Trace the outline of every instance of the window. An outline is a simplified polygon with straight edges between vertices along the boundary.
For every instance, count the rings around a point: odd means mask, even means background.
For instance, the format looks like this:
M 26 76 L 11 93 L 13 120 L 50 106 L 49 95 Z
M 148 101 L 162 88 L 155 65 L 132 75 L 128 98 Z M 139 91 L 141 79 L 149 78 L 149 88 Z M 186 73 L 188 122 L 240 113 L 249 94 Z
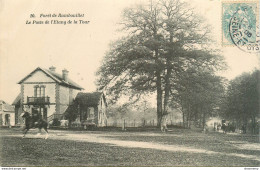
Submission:
M 41 88 L 40 92 L 41 91 L 40 93 L 42 98 L 43 97 L 45 96 L 45 87 L 43 86 L 41 86 L 40 90 Z
M 88 109 L 88 119 L 87 117 L 88 120 L 93 119 L 94 119 L 94 109 L 95 108 L 91 107 L 89 108 Z
M 36 97 L 40 97 L 40 94 L 41 90 L 40 89 L 42 88 L 38 87 L 37 90 L 37 92 Z
M 45 86 L 44 85 L 38 86 L 40 85 L 36 85 L 35 87 L 34 85 L 34 96 L 37 97 L 44 97 L 45 95 Z
M 34 87 L 34 97 L 37 97 L 37 89 L 40 87 L 37 85 L 35 86 Z

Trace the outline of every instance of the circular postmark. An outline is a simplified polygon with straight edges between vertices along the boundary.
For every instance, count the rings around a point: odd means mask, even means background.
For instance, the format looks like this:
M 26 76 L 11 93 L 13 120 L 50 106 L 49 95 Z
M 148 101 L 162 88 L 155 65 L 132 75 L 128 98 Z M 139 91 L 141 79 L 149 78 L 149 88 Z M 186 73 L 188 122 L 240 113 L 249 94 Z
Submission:
M 229 28 L 229 32 L 232 42 L 240 49 L 246 52 L 253 53 L 259 53 L 260 51 L 260 43 L 259 26 L 256 22 L 256 18 L 255 14 L 250 6 L 245 5 L 238 8 L 238 9 L 233 15 L 230 19 Z

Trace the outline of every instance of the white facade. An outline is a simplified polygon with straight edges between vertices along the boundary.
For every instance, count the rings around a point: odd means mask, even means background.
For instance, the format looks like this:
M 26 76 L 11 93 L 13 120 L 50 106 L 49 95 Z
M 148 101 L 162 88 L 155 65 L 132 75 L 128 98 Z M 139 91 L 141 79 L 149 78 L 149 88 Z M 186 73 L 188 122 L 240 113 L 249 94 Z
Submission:
M 56 84 L 57 84 L 53 79 L 49 77 L 43 72 L 39 70 L 33 74 L 33 75 L 28 78 L 21 84 L 22 88 L 22 97 L 23 95 L 22 103 L 25 109 L 31 113 L 33 112 L 33 109 L 39 110 L 40 108 L 37 106 L 29 106 L 28 103 L 28 97 L 36 97 L 35 94 L 35 88 L 36 86 L 40 87 L 44 87 L 44 96 L 42 97 L 48 97 L 49 99 L 49 103 L 51 104 L 43 106 L 41 109 L 47 109 L 45 110 L 47 113 L 47 117 L 49 117 L 55 113 L 56 111 Z
M 74 89 L 64 86 L 59 86 L 59 93 L 58 97 L 59 103 L 57 107 L 59 107 L 59 111 L 61 115 L 63 113 L 65 112 L 69 105 L 71 105 L 76 96 L 79 91 L 79 90 Z
M 101 127 L 106 125 L 107 118 L 106 115 L 106 104 L 104 100 L 103 94 L 102 93 L 101 98 L 99 102 L 98 109 L 98 125 L 101 126 Z
M 55 118 L 61 118 L 63 113 L 65 112 L 68 107 L 73 101 L 76 95 L 82 88 L 71 83 L 64 79 L 63 75 L 56 73 L 55 71 L 47 70 L 40 68 L 39 67 L 22 80 L 18 83 L 21 85 L 21 103 L 20 107 L 24 109 L 22 110 L 28 111 L 33 114 L 41 114 L 42 118 L 49 121 Z M 22 121 L 19 118 L 18 124 Z M 68 71 L 66 71 L 66 75 L 68 75 Z
M 48 95 L 51 104 L 56 104 L 56 99 L 55 101 L 56 96 L 55 87 L 56 87 L 56 83 L 50 83 L 52 84 L 46 83 L 42 83 L 26 84 L 30 82 L 25 82 L 24 84 L 23 82 L 24 89 L 23 94 L 24 92 L 24 97 L 23 104 L 27 104 L 27 97 L 34 97 L 34 87 L 38 85 L 40 88 L 40 86 L 44 86 L 45 88 L 45 94 L 46 98 Z
M 14 126 L 15 124 L 15 115 L 14 108 L 10 105 L 4 102 L 5 101 L 0 101 L 0 126 Z M 8 105 L 8 107 L 5 106 Z
M 31 76 L 27 78 L 24 82 L 28 82 L 26 83 L 30 82 L 37 83 L 47 82 L 51 82 L 55 83 L 55 81 L 50 77 L 48 77 L 45 73 L 40 70 L 38 70 L 34 72 Z
M 0 115 L 2 122 L 2 124 L 0 125 L 5 126 L 15 126 L 15 113 L 13 112 L 1 112 L 0 110 Z

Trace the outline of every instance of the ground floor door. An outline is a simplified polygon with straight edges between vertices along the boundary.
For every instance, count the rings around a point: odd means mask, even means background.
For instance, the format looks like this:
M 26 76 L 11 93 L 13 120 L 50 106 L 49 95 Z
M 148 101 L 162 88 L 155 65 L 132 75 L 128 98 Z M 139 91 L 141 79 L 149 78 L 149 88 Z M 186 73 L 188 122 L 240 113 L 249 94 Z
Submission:
M 36 106 L 32 108 L 32 113 L 33 115 L 37 115 L 42 119 L 46 121 L 47 121 L 47 108 L 44 106 Z
M 10 114 L 6 114 L 5 117 L 5 125 L 8 126 L 10 125 Z
M 47 120 L 47 109 L 48 108 L 44 107 L 42 109 L 43 114 L 42 112 L 43 118 L 46 122 Z

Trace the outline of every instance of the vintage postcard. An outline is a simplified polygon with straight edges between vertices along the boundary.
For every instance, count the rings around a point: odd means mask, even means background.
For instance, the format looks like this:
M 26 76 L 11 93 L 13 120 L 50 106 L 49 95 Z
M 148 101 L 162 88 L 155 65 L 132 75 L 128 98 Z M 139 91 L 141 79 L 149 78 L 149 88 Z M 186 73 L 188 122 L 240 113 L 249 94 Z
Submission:
M 36 167 L 165 167 L 191 167 L 195 168 L 206 167 L 215 167 L 257 170 L 260 164 L 260 138 L 259 134 L 260 114 L 260 43 L 259 0 L 81 0 L 0 0 L 0 165 L 3 170 L 24 170 Z

